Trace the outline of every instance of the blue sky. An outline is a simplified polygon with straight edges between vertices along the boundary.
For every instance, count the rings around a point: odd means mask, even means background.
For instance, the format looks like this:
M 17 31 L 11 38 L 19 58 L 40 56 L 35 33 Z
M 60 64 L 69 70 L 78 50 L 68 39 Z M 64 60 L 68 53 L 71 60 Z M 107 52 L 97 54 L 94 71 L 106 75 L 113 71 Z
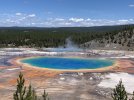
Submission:
M 51 27 L 78 26 L 94 26 L 111 25 L 130 24 L 134 23 L 134 1 L 132 0 L 0 0 L 0 26 L 30 26 L 47 27 Z

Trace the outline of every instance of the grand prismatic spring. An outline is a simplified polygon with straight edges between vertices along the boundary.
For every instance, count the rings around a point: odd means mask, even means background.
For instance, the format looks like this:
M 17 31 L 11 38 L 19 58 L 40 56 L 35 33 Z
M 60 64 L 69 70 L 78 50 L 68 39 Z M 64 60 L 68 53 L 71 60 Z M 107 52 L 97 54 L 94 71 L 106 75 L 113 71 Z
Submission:
M 58 70 L 74 70 L 89 69 L 96 69 L 110 66 L 114 64 L 114 60 L 104 59 L 93 59 L 89 58 L 91 59 L 87 58 L 89 59 L 85 58 L 72 58 L 56 57 L 39 57 L 35 58 L 30 58 L 21 60 L 22 63 L 24 63 L 28 64 L 32 66 L 35 66 L 41 68 L 55 69 Z

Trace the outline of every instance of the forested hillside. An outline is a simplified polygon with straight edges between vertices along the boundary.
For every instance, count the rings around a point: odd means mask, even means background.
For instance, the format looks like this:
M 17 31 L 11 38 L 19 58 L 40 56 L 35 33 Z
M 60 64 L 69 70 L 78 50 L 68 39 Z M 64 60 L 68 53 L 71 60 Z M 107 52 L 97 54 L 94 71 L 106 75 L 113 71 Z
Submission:
M 102 49 L 106 49 L 115 50 L 113 49 L 118 50 L 134 50 L 134 27 L 128 27 L 124 29 L 119 31 L 106 33 L 102 37 L 94 39 L 81 45 L 81 47 L 86 48 L 99 49 L 97 48 Z
M 29 47 L 52 47 L 65 46 L 67 37 L 68 38 L 71 38 L 73 42 L 79 46 L 87 48 L 92 47 L 97 47 L 101 45 L 106 46 L 112 43 L 130 47 L 133 43 L 134 25 L 123 25 L 119 26 L 109 26 L 91 27 L 74 27 L 50 28 L 45 28 L 27 27 L 1 27 L 0 30 L 0 47 L 18 47 L 22 46 Z

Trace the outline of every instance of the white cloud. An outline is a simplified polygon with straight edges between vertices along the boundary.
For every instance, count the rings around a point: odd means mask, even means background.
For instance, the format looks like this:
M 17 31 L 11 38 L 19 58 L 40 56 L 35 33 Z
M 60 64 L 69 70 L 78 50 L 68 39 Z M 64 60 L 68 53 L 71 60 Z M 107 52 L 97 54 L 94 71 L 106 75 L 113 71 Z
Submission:
M 66 27 L 78 26 L 82 26 L 87 27 L 92 26 L 96 26 L 111 25 L 116 25 L 129 24 L 133 24 L 134 22 L 134 20 L 132 19 L 126 19 L 114 20 L 100 19 L 94 19 L 86 18 L 88 19 L 80 18 L 73 18 L 63 19 L 53 18 L 49 18 L 51 19 L 45 20 L 44 26 L 59 27 L 63 27 L 68 26 Z
M 55 21 L 64 21 L 66 19 L 60 18 L 56 18 Z
M 36 15 L 35 14 L 32 14 L 28 15 L 28 17 L 36 17 Z
M 82 18 L 70 18 L 69 21 L 76 22 L 81 22 L 85 20 Z
M 131 5 L 127 5 L 130 7 L 134 7 L 134 4 L 129 4 Z
M 85 20 L 87 21 L 91 21 L 91 19 L 89 18 L 87 19 Z
M 18 16 L 22 15 L 22 13 L 16 13 L 17 17 Z
M 74 27 L 81 26 L 85 27 L 96 26 L 111 25 L 115 25 L 130 24 L 134 24 L 134 19 L 130 18 L 132 19 L 125 19 L 113 20 L 103 19 L 99 19 L 83 18 L 72 18 L 74 17 L 70 18 L 53 18 L 43 19 L 39 18 L 36 14 L 30 14 L 20 13 L 16 13 L 14 14 L 8 14 L 8 16 L 4 14 L 2 15 L 1 13 L 0 18 L 0 26 L 30 26 L 47 27 Z
M 129 19 L 129 21 L 134 21 L 134 19 Z
M 120 22 L 124 22 L 122 23 L 127 22 L 130 20 L 121 19 L 123 20 L 117 20 Z
M 71 23 L 68 22 L 64 23 L 64 24 L 68 26 L 69 25 L 71 25 Z
M 37 23 L 32 23 L 30 24 L 35 25 Z

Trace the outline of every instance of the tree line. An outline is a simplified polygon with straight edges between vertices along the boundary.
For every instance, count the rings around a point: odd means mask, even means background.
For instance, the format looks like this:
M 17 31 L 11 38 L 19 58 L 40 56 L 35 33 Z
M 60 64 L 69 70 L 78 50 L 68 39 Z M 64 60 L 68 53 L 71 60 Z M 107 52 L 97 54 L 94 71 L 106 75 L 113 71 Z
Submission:
M 0 47 L 18 47 L 22 46 L 23 47 L 43 47 L 54 47 L 65 46 L 67 37 L 68 38 L 71 38 L 74 43 L 78 45 L 80 45 L 89 41 L 96 39 L 100 39 L 104 37 L 105 37 L 107 40 L 108 36 L 112 39 L 113 38 L 112 36 L 119 33 L 120 32 L 125 30 L 129 30 L 134 29 L 134 25 L 123 25 L 121 26 L 110 26 L 92 27 L 70 27 L 63 28 L 65 27 L 59 28 L 21 28 L 17 27 L 9 28 L 0 28 Z

